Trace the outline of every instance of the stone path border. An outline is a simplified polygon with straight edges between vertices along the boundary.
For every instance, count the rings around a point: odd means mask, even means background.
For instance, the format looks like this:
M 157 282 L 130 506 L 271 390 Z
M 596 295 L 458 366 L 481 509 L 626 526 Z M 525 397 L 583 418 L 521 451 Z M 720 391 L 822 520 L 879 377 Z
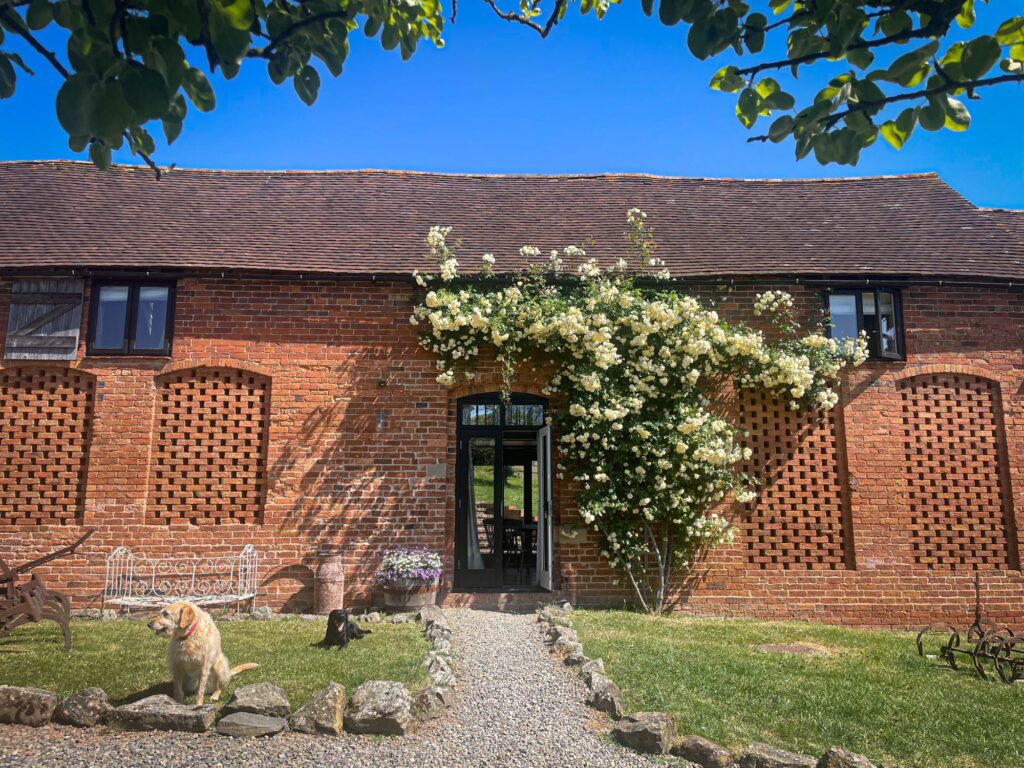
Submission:
M 643 754 L 672 755 L 683 760 L 675 765 L 697 768 L 877 768 L 868 758 L 838 747 L 832 747 L 819 759 L 806 755 L 781 750 L 766 744 L 754 743 L 738 756 L 725 748 L 699 736 L 678 737 L 675 717 L 671 713 L 655 712 L 624 713 L 622 692 L 606 674 L 603 660 L 587 658 L 578 634 L 572 626 L 572 605 L 565 601 L 544 607 L 538 612 L 537 619 L 551 654 L 565 665 L 577 668 L 588 689 L 586 704 L 608 715 L 616 722 L 611 731 L 613 737 L 623 745 Z

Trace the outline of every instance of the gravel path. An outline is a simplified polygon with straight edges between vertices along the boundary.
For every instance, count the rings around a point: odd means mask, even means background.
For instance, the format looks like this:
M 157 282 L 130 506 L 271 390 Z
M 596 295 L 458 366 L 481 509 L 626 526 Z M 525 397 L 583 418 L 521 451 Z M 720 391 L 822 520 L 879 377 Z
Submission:
M 320 768 L 346 766 L 413 766 L 417 768 L 487 766 L 506 768 L 579 767 L 626 768 L 656 765 L 653 761 L 617 747 L 606 736 L 608 720 L 584 706 L 585 688 L 575 674 L 553 661 L 542 644 L 540 631 L 532 616 L 465 610 L 447 611 L 453 630 L 457 657 L 458 703 L 443 719 L 425 725 L 414 735 L 403 738 L 346 736 L 330 738 L 283 734 L 268 740 L 236 740 L 220 736 L 176 733 L 118 733 L 103 729 L 82 730 L 51 725 L 40 729 L 0 725 L 0 766 L 58 766 L 62 768 L 97 766 L 316 766 Z

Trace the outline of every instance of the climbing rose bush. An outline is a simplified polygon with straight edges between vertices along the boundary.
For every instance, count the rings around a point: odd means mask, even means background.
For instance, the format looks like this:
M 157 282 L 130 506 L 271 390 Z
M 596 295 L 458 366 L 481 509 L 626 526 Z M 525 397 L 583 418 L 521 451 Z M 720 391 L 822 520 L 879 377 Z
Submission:
M 578 482 L 580 515 L 599 537 L 602 555 L 628 578 L 645 610 L 659 613 L 664 607 L 673 570 L 688 567 L 700 551 L 732 540 L 734 531 L 726 519 L 710 511 L 730 493 L 741 504 L 756 498 L 756 478 L 740 473 L 738 464 L 751 455 L 740 443 L 736 428 L 717 414 L 714 399 L 728 381 L 742 389 L 761 388 L 785 400 L 792 409 L 830 410 L 836 403 L 841 369 L 862 363 L 867 357 L 866 337 L 839 343 L 826 335 L 825 323 L 805 334 L 792 317 L 793 300 L 786 292 L 771 291 L 758 295 L 752 311 L 775 328 L 770 340 L 760 330 L 723 321 L 715 311 L 672 284 L 641 210 L 627 212 L 627 257 L 604 270 L 577 245 L 550 252 L 545 262 L 539 248 L 527 244 L 520 251 L 534 266 L 496 282 L 493 254 L 484 254 L 477 276 L 462 277 L 448 227 L 433 226 L 425 241 L 440 267 L 436 275 L 413 274 L 424 291 L 409 320 L 423 327 L 421 344 L 437 356 L 438 382 L 448 386 L 473 377 L 481 351 L 491 349 L 503 373 L 503 393 L 508 394 L 524 362 L 553 371 L 543 392 L 553 398 L 560 456 L 559 475 Z

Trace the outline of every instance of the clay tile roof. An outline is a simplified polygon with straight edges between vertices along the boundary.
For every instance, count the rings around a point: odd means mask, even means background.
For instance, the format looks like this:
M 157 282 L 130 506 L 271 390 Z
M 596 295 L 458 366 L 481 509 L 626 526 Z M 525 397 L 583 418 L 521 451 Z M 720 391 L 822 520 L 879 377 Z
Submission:
M 934 174 L 831 180 L 745 180 L 655 177 L 638 175 L 498 176 L 376 171 L 281 172 L 174 169 L 160 182 L 145 168 L 122 166 L 103 173 L 86 163 L 62 161 L 0 162 L 0 198 L 3 202 L 3 223 L 0 227 L 0 269 L 72 267 L 219 269 L 344 274 L 407 275 L 413 268 L 432 269 L 423 240 L 431 224 L 450 225 L 461 242 L 460 259 L 466 267 L 479 263 L 479 255 L 492 251 L 505 269 L 523 266 L 518 247 L 530 243 L 546 251 L 576 243 L 604 261 L 624 253 L 625 210 L 635 206 L 646 211 L 659 243 L 659 254 L 675 276 L 844 275 L 947 276 L 1024 279 L 1024 248 L 991 213 L 976 208 Z
M 1024 210 L 992 208 L 981 209 L 989 219 L 995 222 L 996 226 L 1019 244 L 1024 245 Z

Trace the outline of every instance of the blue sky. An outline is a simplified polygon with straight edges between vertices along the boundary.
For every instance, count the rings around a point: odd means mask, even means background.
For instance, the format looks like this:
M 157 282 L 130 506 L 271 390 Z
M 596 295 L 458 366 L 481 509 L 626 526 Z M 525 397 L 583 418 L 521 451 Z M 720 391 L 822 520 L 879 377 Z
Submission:
M 667 28 L 643 15 L 633 0 L 611 10 L 604 21 L 579 16 L 575 6 L 547 41 L 528 30 L 497 20 L 480 0 L 462 0 L 457 23 L 446 28 L 444 51 L 424 45 L 409 62 L 355 33 L 344 74 L 335 81 L 325 73 L 317 104 L 306 108 L 289 85 L 274 87 L 260 62 L 247 62 L 238 78 L 228 83 L 216 77 L 217 109 L 206 116 L 191 109 L 182 135 L 171 147 L 159 146 L 157 160 L 185 167 L 288 169 L 377 168 L 454 172 L 531 173 L 620 172 L 709 177 L 804 177 L 888 174 L 935 171 L 977 205 L 1024 208 L 1024 89 L 1014 86 L 988 90 L 981 100 L 968 102 L 974 122 L 967 134 L 917 132 L 901 153 L 880 142 L 854 167 L 820 166 L 811 158 L 796 162 L 791 145 L 747 144 L 749 133 L 735 120 L 733 96 L 712 91 L 706 86 L 713 72 L 729 60 L 695 61 L 686 49 L 684 27 Z M 54 98 L 59 78 L 28 50 L 24 56 L 37 71 L 36 77 L 21 76 L 15 97 L 0 102 L 0 160 L 74 158 L 55 117 Z M 823 85 L 825 72 L 801 76 L 803 94 Z M 981 6 L 982 29 L 992 7 Z

